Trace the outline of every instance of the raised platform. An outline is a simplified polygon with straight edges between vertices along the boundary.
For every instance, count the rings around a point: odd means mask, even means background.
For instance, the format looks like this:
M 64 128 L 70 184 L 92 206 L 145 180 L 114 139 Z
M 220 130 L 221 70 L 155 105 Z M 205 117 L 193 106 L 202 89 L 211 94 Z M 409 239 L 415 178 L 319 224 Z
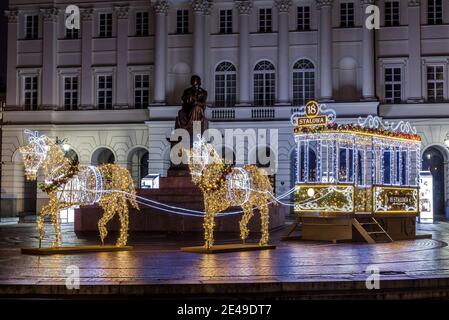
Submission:
M 203 217 L 188 216 L 169 213 L 140 205 L 141 211 L 130 209 L 129 232 L 139 231 L 146 232 L 203 232 Z M 160 179 L 160 189 L 137 189 L 138 195 L 156 201 L 173 206 L 203 211 L 204 209 L 202 193 L 199 188 L 192 183 L 190 177 L 164 177 Z M 75 232 L 98 232 L 97 222 L 103 214 L 101 209 L 97 206 L 83 206 L 75 211 Z M 220 232 L 239 232 L 239 222 L 241 218 L 241 214 L 217 217 L 215 231 Z M 270 206 L 270 222 L 269 226 L 270 230 L 280 227 L 284 225 L 286 210 L 284 206 Z M 256 213 L 248 224 L 250 232 L 260 232 L 261 228 L 260 216 Z M 108 225 L 108 230 L 113 231 L 119 231 L 118 217 L 115 217 Z M 242 208 L 236 207 L 228 209 L 231 211 L 238 211 Z
M 180 250 L 184 252 L 196 253 L 200 253 L 213 254 L 217 253 L 238 252 L 244 251 L 267 250 L 274 249 L 277 247 L 273 245 L 263 245 L 263 246 L 256 244 L 227 244 L 223 245 L 215 245 L 208 249 L 203 246 L 184 247 Z
M 343 241 L 364 242 L 366 241 L 353 225 L 353 219 L 358 219 L 363 225 L 364 221 L 368 231 L 373 231 L 370 235 L 376 242 L 385 240 L 380 232 L 372 225 L 373 229 L 370 229 L 370 221 L 369 220 L 372 216 L 394 241 L 401 240 L 408 240 L 417 239 L 416 232 L 416 214 L 353 214 L 351 215 L 337 214 L 326 216 L 320 216 L 319 213 L 302 213 L 298 215 L 298 221 L 301 225 L 301 239 L 315 241 L 330 241 L 334 242 Z M 283 237 L 284 240 L 291 239 L 288 237 Z
M 133 246 L 125 246 L 103 245 L 90 245 L 86 246 L 82 246 L 60 247 L 36 248 L 22 248 L 21 251 L 22 254 L 35 255 L 44 255 L 67 254 L 82 254 L 86 253 L 107 252 L 128 251 L 133 250 Z

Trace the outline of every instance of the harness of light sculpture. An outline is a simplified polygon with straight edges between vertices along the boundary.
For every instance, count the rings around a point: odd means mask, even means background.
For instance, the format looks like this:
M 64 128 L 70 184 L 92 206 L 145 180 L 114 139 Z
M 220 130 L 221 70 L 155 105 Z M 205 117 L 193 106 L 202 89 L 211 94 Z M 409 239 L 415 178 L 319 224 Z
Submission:
M 85 166 L 69 161 L 57 145 L 47 136 L 28 130 L 24 130 L 30 144 L 20 147 L 25 169 L 25 173 L 28 180 L 36 180 L 38 170 L 42 167 L 44 172 L 44 181 L 38 186 L 49 195 L 49 203 L 42 208 L 36 222 L 40 240 L 45 237 L 44 219 L 49 215 L 55 231 L 55 239 L 52 246 L 61 247 L 61 237 L 59 211 L 77 205 L 84 205 L 98 202 L 104 212 L 98 223 L 99 232 L 102 244 L 107 235 L 106 225 L 118 212 L 120 223 L 120 231 L 116 246 L 123 246 L 127 244 L 129 212 L 127 200 L 134 208 L 139 209 L 136 199 L 136 193 L 131 175 L 126 169 L 114 164 L 106 164 L 98 166 Z
M 217 214 L 232 206 L 241 206 L 243 210 L 243 214 L 240 224 L 240 237 L 244 243 L 249 235 L 248 223 L 254 212 L 254 208 L 258 208 L 261 218 L 261 227 L 262 235 L 259 244 L 266 245 L 269 240 L 269 211 L 268 206 L 270 199 L 273 199 L 273 190 L 268 178 L 262 171 L 253 165 L 246 165 L 242 167 L 233 167 L 222 160 L 219 156 L 215 149 L 202 138 L 199 136 L 199 140 L 195 141 L 192 150 L 186 150 L 189 161 L 189 166 L 192 177 L 192 181 L 199 186 L 203 193 L 204 197 L 205 216 L 203 225 L 205 233 L 205 242 L 204 246 L 208 249 L 212 247 L 214 240 L 213 234 L 215 225 L 215 218 Z

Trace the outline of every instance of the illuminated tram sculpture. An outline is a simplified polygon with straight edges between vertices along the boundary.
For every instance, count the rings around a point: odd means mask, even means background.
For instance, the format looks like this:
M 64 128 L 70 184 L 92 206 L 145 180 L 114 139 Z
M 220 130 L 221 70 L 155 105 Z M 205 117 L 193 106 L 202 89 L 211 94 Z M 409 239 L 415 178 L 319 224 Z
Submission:
M 292 121 L 295 125 L 296 159 L 295 177 L 297 186 L 294 209 L 302 224 L 302 238 L 317 240 L 334 240 L 353 239 L 354 228 L 369 242 L 366 238 L 377 238 L 373 235 L 384 233 L 391 240 L 390 233 L 399 239 L 412 238 L 416 235 L 414 221 L 419 209 L 419 180 L 421 139 L 409 122 L 389 123 L 376 116 L 369 116 L 365 119 L 359 118 L 357 124 L 335 124 L 336 112 L 312 100 L 292 116 Z M 365 226 L 374 225 L 379 229 L 370 229 Z

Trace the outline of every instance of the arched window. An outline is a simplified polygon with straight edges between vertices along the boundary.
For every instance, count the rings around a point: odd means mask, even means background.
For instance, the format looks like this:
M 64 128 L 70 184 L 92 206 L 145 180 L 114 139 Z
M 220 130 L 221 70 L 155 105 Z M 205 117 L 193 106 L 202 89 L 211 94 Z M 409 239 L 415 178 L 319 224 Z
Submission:
M 232 63 L 228 62 L 221 62 L 217 67 L 215 71 L 215 105 L 218 107 L 231 107 L 235 105 L 236 99 L 236 68 Z
M 303 105 L 309 101 L 315 99 L 315 68 L 312 62 L 306 59 L 300 59 L 294 64 L 293 69 L 293 103 L 298 106 Z
M 255 66 L 254 71 L 254 102 L 255 106 L 272 106 L 275 101 L 275 69 L 272 63 L 268 61 L 261 61 Z

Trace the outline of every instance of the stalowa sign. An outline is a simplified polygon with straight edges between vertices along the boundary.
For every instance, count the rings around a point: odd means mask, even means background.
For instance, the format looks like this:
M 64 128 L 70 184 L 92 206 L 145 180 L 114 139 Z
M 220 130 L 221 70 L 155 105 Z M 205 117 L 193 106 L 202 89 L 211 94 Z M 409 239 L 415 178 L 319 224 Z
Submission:
M 292 123 L 298 127 L 325 127 L 335 119 L 335 111 L 331 109 L 325 109 L 325 105 L 320 105 L 317 101 L 310 101 L 296 113 L 292 117 Z

